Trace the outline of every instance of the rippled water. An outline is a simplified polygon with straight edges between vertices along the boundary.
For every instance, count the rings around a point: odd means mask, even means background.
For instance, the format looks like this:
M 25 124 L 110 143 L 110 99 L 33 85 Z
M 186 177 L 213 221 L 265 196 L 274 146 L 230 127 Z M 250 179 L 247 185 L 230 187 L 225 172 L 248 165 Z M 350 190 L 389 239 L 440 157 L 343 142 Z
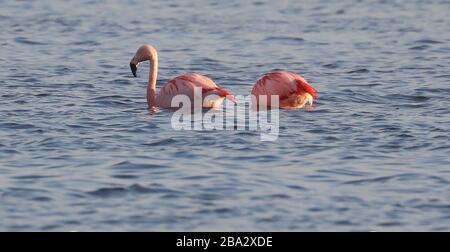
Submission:
M 450 36 L 449 1 L 279 1 L 146 1 L 142 0 L 114 1 L 0 1 L 0 231 L 44 230 L 48 231 L 91 230 L 250 231 L 320 231 L 419 230 L 450 231 Z M 314 110 L 280 111 L 280 136 L 276 142 L 261 142 L 259 133 L 251 131 L 174 131 L 170 125 L 171 111 L 148 112 L 145 99 L 146 68 L 142 68 L 139 78 L 132 78 L 128 64 L 137 47 L 144 43 L 152 43 L 160 52 L 160 84 L 178 75 L 193 71 L 205 74 L 235 94 L 248 94 L 257 78 L 268 71 L 285 70 L 301 73 L 319 92 L 320 98 Z

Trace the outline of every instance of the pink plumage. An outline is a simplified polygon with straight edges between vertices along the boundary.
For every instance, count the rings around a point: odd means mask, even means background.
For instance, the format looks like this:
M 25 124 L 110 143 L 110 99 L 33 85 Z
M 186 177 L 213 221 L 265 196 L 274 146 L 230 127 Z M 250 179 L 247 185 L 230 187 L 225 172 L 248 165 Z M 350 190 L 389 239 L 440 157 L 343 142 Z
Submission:
M 257 105 L 267 106 L 269 107 L 273 106 L 273 101 L 272 103 L 270 95 L 279 95 L 279 107 L 287 109 L 298 108 L 304 107 L 306 103 L 312 104 L 313 100 L 317 98 L 317 91 L 301 76 L 297 74 L 288 72 L 275 72 L 267 74 L 257 81 L 252 90 L 252 93 L 256 98 Z M 264 101 L 261 96 L 266 96 L 267 102 Z
M 203 107 L 219 107 L 225 97 L 232 101 L 236 102 L 233 96 L 227 91 L 219 87 L 209 78 L 205 76 L 195 73 L 189 73 L 184 75 L 179 76 L 171 80 L 165 85 L 161 88 L 159 93 L 156 98 L 156 101 L 159 107 L 167 108 L 171 106 L 171 102 L 173 97 L 177 95 L 185 95 L 190 98 L 193 103 L 194 92 L 194 88 L 197 87 L 201 88 L 202 92 L 202 100 L 211 95 L 215 95 L 218 96 L 207 104 L 203 104 Z

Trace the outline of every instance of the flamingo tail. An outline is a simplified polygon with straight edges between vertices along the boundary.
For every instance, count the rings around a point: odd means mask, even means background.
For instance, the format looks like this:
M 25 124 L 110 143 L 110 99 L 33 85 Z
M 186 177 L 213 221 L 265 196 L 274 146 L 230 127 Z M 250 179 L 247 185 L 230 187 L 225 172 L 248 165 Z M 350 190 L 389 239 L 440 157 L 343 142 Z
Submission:
M 229 100 L 235 104 L 237 104 L 237 100 L 234 95 L 231 94 L 231 93 L 224 89 L 219 87 L 217 87 L 213 89 L 215 94 L 221 97 L 224 97 Z M 203 92 L 207 92 L 212 90 L 205 90 L 204 88 Z
M 317 99 L 318 98 L 317 93 L 317 91 L 311 86 L 307 83 L 300 80 L 296 80 L 297 84 L 298 90 L 301 90 L 308 93 L 315 99 Z

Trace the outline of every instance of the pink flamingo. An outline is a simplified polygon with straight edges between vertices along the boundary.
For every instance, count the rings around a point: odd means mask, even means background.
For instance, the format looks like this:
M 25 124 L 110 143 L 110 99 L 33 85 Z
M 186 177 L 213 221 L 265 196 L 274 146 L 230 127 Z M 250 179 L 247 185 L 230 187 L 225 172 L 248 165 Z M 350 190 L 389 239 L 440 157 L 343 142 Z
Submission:
M 149 108 L 155 107 L 166 108 L 171 108 L 171 102 L 173 97 L 177 95 L 185 95 L 189 97 L 192 102 L 194 99 L 194 88 L 197 87 L 201 88 L 202 92 L 202 107 L 207 108 L 214 108 L 220 106 L 224 99 L 227 98 L 236 104 L 236 98 L 226 90 L 219 87 L 209 78 L 195 73 L 189 73 L 175 78 L 171 80 L 161 88 L 159 94 L 156 94 L 156 86 L 158 67 L 158 57 L 156 49 L 153 46 L 145 44 L 139 48 L 130 63 L 130 67 L 133 74 L 136 78 L 136 72 L 140 62 L 150 60 L 150 67 L 148 84 L 147 89 L 147 101 Z
M 301 76 L 294 73 L 286 72 L 275 72 L 267 74 L 257 81 L 252 90 L 252 95 L 256 96 L 256 105 L 271 107 L 271 102 L 270 95 L 279 95 L 279 107 L 285 109 L 303 108 L 307 102 L 312 105 L 314 99 L 317 99 L 317 93 L 315 89 L 309 85 L 309 83 Z M 267 101 L 260 100 L 260 95 L 267 95 Z

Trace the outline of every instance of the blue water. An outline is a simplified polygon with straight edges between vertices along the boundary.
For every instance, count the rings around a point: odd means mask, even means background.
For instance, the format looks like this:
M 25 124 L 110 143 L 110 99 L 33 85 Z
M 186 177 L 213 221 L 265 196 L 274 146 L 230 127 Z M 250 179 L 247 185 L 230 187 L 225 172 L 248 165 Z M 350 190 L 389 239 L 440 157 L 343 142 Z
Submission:
M 142 0 L 112 1 L 0 1 L 0 231 L 363 231 L 450 231 L 450 2 L 445 0 L 427 1 L 215 1 L 146 1 Z M 142 43 L 151 43 L 159 50 L 160 68 L 158 86 L 176 76 L 189 72 L 205 74 L 233 93 L 247 95 L 255 81 L 266 72 L 283 70 L 301 73 L 319 92 L 320 98 L 313 110 L 280 111 L 280 137 L 274 142 L 260 142 L 260 133 L 252 131 L 175 131 L 170 126 L 171 111 L 149 112 L 146 107 L 145 90 L 148 64 L 141 68 L 138 78 L 133 78 L 128 63 L 136 50 Z

